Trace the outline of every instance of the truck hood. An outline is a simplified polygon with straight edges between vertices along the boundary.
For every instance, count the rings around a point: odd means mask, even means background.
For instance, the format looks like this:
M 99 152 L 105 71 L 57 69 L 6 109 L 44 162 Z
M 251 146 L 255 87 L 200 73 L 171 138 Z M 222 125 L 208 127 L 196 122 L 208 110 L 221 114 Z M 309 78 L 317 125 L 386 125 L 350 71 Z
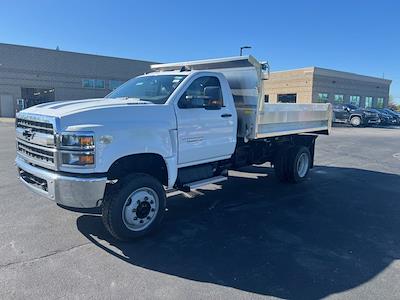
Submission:
M 121 128 L 134 128 L 139 131 L 145 128 L 157 130 L 158 127 L 164 130 L 176 129 L 176 121 L 173 105 L 154 104 L 142 101 L 132 98 L 128 99 L 124 98 L 112 99 L 101 98 L 99 99 L 91 99 L 72 101 L 54 102 L 42 104 L 23 110 L 16 115 L 20 118 L 39 118 L 44 117 L 53 119 L 61 131 L 77 131 L 81 130 L 90 131 L 96 131 L 102 129 L 110 131 L 117 130 L 121 131 Z
M 75 100 L 65 101 L 51 102 L 37 105 L 29 108 L 22 111 L 24 113 L 43 115 L 54 117 L 61 117 L 89 110 L 105 109 L 109 107 L 116 107 L 136 105 L 140 106 L 144 106 L 155 105 L 139 100 L 141 99 L 129 98 L 130 99 L 122 98 L 113 99 L 107 98 L 94 98 L 96 99 Z

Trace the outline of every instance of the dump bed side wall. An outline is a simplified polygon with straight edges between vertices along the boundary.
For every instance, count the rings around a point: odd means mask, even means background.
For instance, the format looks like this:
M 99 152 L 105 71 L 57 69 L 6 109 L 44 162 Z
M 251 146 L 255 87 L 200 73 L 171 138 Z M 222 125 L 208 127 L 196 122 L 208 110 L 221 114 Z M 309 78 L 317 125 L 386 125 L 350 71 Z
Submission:
M 331 127 L 332 115 L 331 105 L 323 103 L 303 104 L 283 103 L 271 104 L 265 103 L 257 118 L 257 132 L 255 138 L 261 138 L 298 133 L 312 133 L 326 131 L 327 135 L 329 132 Z

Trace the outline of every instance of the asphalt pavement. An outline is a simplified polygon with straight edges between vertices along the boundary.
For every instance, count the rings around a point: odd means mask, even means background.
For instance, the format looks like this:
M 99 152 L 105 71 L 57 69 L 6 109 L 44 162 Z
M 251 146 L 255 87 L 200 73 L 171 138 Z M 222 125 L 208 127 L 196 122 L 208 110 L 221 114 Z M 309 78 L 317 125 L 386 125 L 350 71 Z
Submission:
M 283 184 L 277 181 L 269 164 L 247 168 L 240 172 L 230 172 L 231 179 L 220 185 L 210 185 L 188 195 L 171 195 L 168 200 L 168 209 L 162 230 L 154 235 L 129 243 L 116 242 L 105 232 L 97 210 L 67 210 L 30 192 L 17 181 L 14 163 L 15 154 L 14 127 L 12 123 L 0 122 L 0 299 L 112 298 L 121 299 L 245 299 L 268 298 L 307 299 L 400 299 L 400 128 L 334 128 L 331 136 L 320 136 L 317 140 L 315 167 L 306 182 L 295 185 Z

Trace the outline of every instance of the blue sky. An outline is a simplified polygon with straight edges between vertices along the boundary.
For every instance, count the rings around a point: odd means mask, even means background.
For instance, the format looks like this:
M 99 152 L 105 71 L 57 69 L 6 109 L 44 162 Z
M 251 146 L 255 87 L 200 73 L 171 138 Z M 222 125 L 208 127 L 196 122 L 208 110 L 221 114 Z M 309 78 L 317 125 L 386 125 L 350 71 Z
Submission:
M 164 62 L 237 55 L 241 45 L 252 45 L 252 50 L 245 52 L 270 62 L 272 70 L 279 70 L 311 66 L 317 66 L 388 78 L 393 80 L 391 93 L 400 104 L 400 1 L 343 1 L 339 0 L 331 1 L 235 1 L 202 0 L 190 1 L 167 0 L 115 1 L 57 1 L 43 0 L 21 1 L 1 0 L 0 35 L 0 42 L 51 48 L 58 46 L 64 50 Z

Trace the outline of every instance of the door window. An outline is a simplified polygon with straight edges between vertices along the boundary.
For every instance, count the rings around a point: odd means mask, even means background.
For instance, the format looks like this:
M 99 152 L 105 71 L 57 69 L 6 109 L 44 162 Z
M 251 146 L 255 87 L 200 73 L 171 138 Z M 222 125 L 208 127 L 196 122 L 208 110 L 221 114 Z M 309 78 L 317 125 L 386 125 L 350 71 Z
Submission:
M 196 79 L 192 82 L 186 91 L 181 97 L 178 103 L 178 107 L 184 109 L 196 108 L 215 109 L 220 109 L 223 105 L 223 100 L 220 82 L 218 78 L 211 76 L 205 76 Z

